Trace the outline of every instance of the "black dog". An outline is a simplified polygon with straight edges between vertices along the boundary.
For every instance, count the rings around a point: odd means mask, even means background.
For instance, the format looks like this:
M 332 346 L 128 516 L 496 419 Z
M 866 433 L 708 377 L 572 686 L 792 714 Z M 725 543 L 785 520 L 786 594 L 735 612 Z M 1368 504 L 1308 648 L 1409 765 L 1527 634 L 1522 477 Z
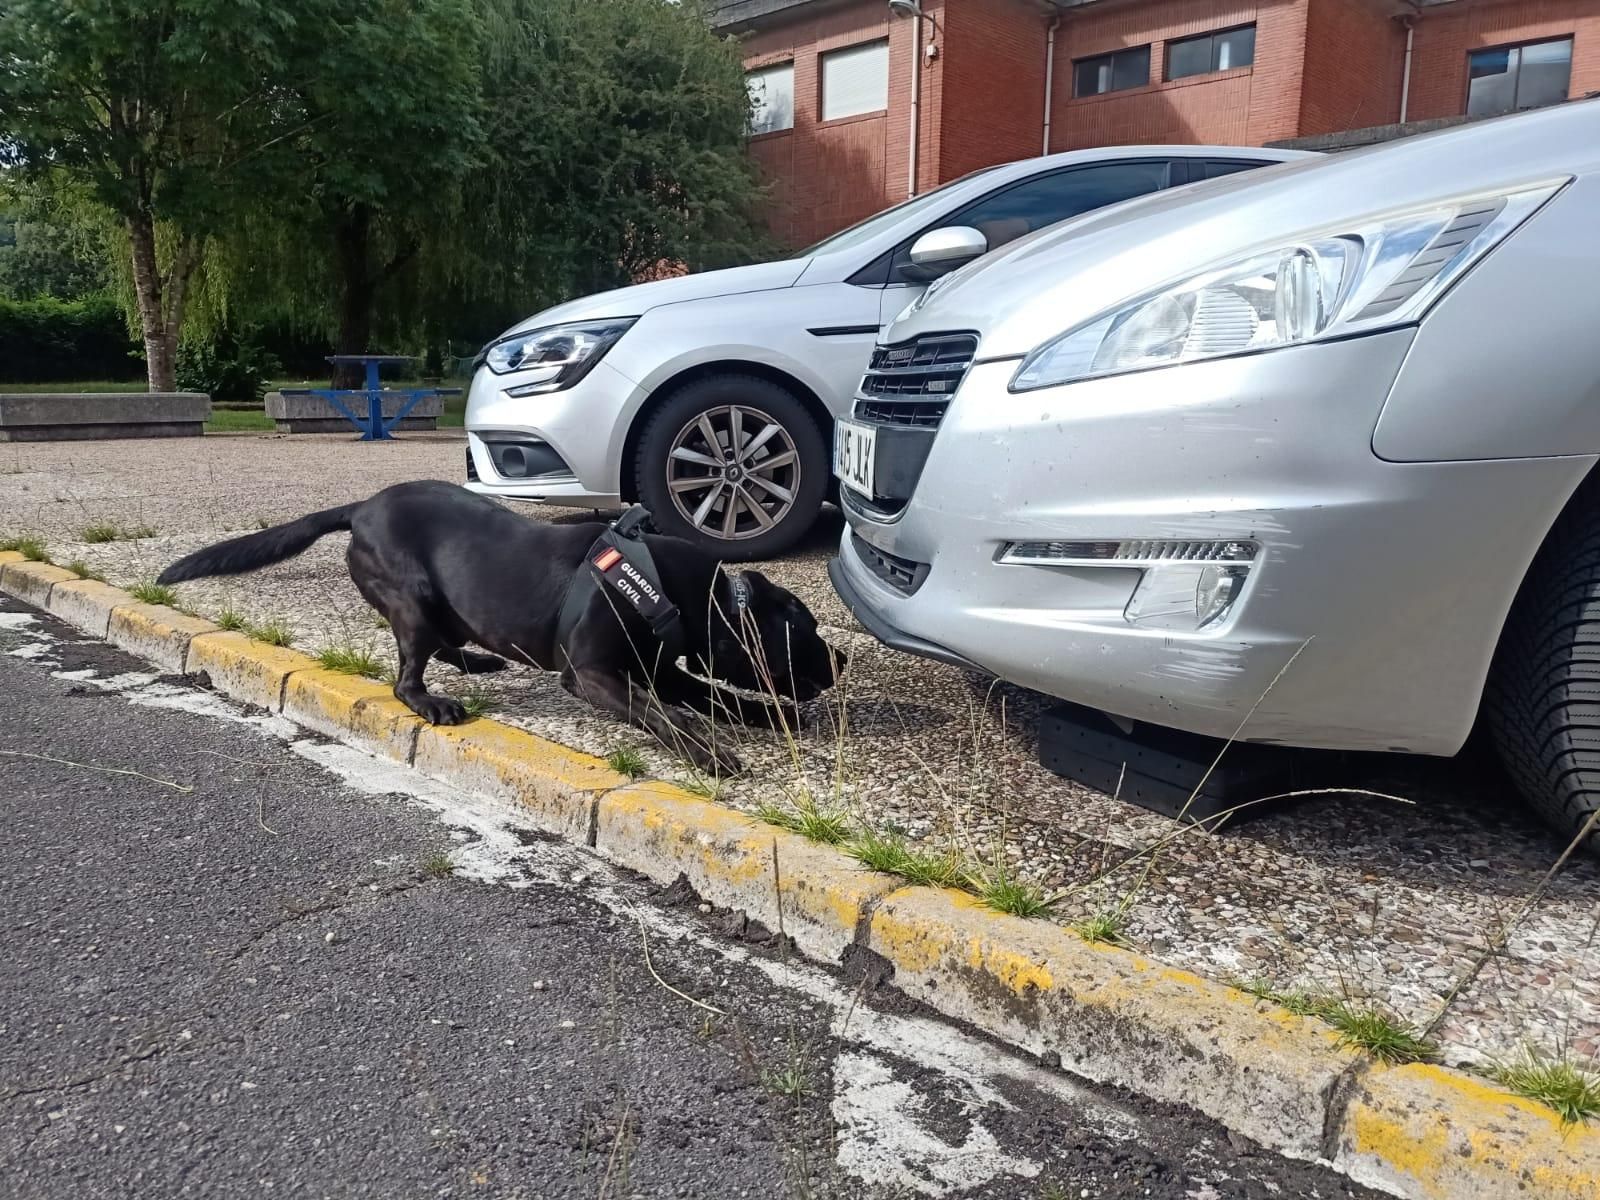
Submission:
M 562 620 L 568 592 L 580 572 L 589 572 L 588 552 L 607 527 L 601 524 L 551 525 L 530 522 L 489 500 L 440 481 L 393 486 L 362 502 L 318 512 L 291 523 L 223 542 L 182 558 L 159 575 L 162 583 L 247 572 L 294 556 L 328 533 L 350 530 L 347 564 L 361 596 L 390 622 L 399 651 L 395 696 L 432 724 L 456 724 L 467 718 L 457 700 L 427 692 L 422 675 L 431 657 L 473 674 L 502 669 L 506 658 L 560 672 L 563 688 L 601 710 L 644 728 L 705 770 L 738 771 L 738 760 L 713 743 L 687 709 L 775 727 L 781 718 L 794 727 L 797 714 L 791 704 L 751 700 L 695 677 L 665 658 L 678 648 L 694 670 L 741 688 L 805 702 L 834 683 L 847 659 L 820 639 L 813 615 L 799 599 L 754 570 L 730 578 L 716 561 L 682 540 L 652 535 L 643 538 L 666 598 L 680 611 L 673 638 L 665 642 L 644 617 L 605 585 L 587 589 Z M 484 656 L 461 648 L 469 641 L 495 653 Z

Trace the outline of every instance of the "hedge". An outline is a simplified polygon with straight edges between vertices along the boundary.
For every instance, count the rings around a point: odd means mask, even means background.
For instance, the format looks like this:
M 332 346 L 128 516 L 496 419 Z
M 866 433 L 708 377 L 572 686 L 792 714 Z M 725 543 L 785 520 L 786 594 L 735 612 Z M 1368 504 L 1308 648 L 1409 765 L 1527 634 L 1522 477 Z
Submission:
M 93 297 L 72 302 L 46 298 L 24 301 L 0 300 L 0 383 L 51 382 L 69 380 L 132 380 L 144 377 L 146 368 L 128 331 L 121 309 L 114 300 L 106 297 Z

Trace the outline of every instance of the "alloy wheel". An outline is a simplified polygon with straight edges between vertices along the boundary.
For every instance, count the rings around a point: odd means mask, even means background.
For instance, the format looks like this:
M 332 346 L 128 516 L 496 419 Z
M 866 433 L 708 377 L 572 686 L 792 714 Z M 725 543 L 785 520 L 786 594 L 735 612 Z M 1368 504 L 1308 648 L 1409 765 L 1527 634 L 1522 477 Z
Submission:
M 720 539 L 739 540 L 759 536 L 779 524 L 793 507 L 801 479 L 801 461 L 794 439 L 786 428 L 763 411 L 739 404 L 709 408 L 688 421 L 674 437 L 667 461 L 667 487 L 680 514 L 696 530 Z

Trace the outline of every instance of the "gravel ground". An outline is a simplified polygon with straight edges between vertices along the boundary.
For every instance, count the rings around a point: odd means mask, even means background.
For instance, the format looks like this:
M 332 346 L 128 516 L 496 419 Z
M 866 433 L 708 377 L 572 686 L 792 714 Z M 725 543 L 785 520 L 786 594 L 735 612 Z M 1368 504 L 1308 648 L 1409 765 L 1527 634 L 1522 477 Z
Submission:
M 1484 1065 L 1529 1045 L 1593 1063 L 1600 1050 L 1600 871 L 1589 861 L 1569 866 L 1523 911 L 1563 848 L 1520 805 L 1490 764 L 1380 761 L 1362 785 L 1392 798 L 1346 795 L 1301 800 L 1215 836 L 1181 833 L 1168 820 L 1056 777 L 1038 766 L 1035 731 L 1044 698 L 886 650 L 857 628 L 826 582 L 825 562 L 838 537 L 839 518 L 832 514 L 801 553 L 764 569 L 811 604 L 826 634 L 853 652 L 847 685 L 809 707 L 809 727 L 793 741 L 766 732 L 735 735 L 750 771 L 721 794 L 740 809 L 808 793 L 846 810 L 859 822 L 988 864 L 1000 859 L 1059 896 L 1055 918 L 1068 923 L 1113 910 L 1124 912 L 1128 943 L 1208 976 L 1373 1000 L 1419 1026 L 1433 1025 L 1447 1062 Z M 460 479 L 461 436 L 443 433 L 361 445 L 341 436 L 239 436 L 180 441 L 16 445 L 0 448 L 0 532 L 45 536 L 57 561 L 81 560 L 121 585 L 152 577 L 171 559 L 221 536 L 363 497 L 389 483 L 418 478 Z M 341 538 L 330 538 L 299 559 L 244 579 L 182 585 L 181 602 L 206 616 L 231 608 L 253 623 L 283 617 L 305 650 L 348 644 L 391 660 L 392 644 L 347 579 Z M 684 768 L 631 731 L 578 705 L 548 675 L 518 670 L 472 682 L 442 671 L 436 685 L 457 693 L 478 686 L 498 718 L 595 753 L 636 746 L 656 774 L 684 778 Z M 82 544 L 82 530 L 102 521 L 155 536 L 96 545 Z M 529 507 L 532 519 L 590 519 Z M 1510 924 L 1503 950 L 1472 971 Z

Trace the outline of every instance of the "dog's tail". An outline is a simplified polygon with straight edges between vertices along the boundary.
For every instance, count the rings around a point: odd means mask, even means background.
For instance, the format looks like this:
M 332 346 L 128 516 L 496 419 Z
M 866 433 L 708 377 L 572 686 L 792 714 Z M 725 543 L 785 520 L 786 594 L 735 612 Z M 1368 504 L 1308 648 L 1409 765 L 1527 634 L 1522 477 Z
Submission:
M 293 522 L 222 542 L 189 554 L 166 568 L 158 577 L 157 583 L 170 584 L 203 577 L 240 574 L 285 560 L 301 553 L 322 537 L 333 532 L 350 530 L 353 513 L 360 506 L 359 502 L 310 514 Z

